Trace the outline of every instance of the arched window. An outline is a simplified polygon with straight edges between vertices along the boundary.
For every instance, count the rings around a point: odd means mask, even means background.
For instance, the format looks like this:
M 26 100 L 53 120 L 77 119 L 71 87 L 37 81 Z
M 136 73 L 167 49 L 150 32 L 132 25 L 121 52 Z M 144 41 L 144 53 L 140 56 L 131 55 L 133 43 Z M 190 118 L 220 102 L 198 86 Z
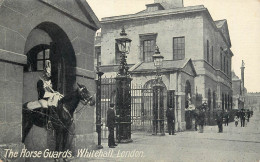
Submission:
M 41 44 L 34 47 L 29 51 L 27 55 L 28 59 L 27 66 L 25 67 L 25 71 L 43 71 L 47 61 L 50 61 L 50 46 L 45 44 Z

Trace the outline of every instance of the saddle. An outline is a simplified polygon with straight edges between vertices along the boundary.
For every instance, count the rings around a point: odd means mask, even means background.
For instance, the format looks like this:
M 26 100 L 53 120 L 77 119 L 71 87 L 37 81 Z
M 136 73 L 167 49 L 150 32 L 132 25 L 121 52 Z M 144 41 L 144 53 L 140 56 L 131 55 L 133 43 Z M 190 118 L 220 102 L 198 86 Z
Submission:
M 27 107 L 29 110 L 33 110 L 39 108 L 46 108 L 47 109 L 48 108 L 48 104 L 46 100 L 41 99 L 41 100 L 34 101 L 28 102 Z

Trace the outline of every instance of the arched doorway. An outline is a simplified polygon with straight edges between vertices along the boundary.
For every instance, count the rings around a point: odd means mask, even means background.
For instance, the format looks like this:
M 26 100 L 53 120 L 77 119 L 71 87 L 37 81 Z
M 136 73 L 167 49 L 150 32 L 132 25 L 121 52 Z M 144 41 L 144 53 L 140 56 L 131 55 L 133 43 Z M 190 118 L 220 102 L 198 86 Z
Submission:
M 143 123 L 144 125 L 145 131 L 150 132 L 152 132 L 153 126 L 152 120 L 153 122 L 153 107 L 154 103 L 153 98 L 154 100 L 153 87 L 157 81 L 156 79 L 152 79 L 152 80 L 147 81 L 143 86 L 141 91 L 142 95 L 141 101 L 142 105 L 141 114 L 143 119 L 144 119 Z M 165 114 L 167 106 L 167 90 L 166 86 L 162 81 L 163 91 L 163 109 L 161 112 L 164 116 L 164 130 L 168 130 L 165 128 L 167 121 L 166 123 L 166 118 Z
M 76 74 L 75 70 L 76 64 L 76 59 L 74 50 L 70 41 L 66 33 L 57 25 L 53 23 L 49 22 L 43 22 L 34 28 L 30 33 L 27 38 L 25 46 L 25 53 L 27 56 L 27 65 L 24 69 L 24 75 L 23 98 L 23 103 L 30 101 L 38 100 L 37 87 L 37 82 L 40 78 L 42 76 L 43 70 L 47 61 L 51 61 L 51 72 L 52 76 L 51 81 L 53 86 L 53 90 L 61 93 L 65 95 L 72 91 L 76 81 Z M 26 139 L 31 139 L 25 141 L 26 148 L 33 150 L 38 149 L 53 148 L 54 141 L 53 137 L 52 132 L 47 131 L 43 128 L 39 128 L 34 126 L 31 130 Z

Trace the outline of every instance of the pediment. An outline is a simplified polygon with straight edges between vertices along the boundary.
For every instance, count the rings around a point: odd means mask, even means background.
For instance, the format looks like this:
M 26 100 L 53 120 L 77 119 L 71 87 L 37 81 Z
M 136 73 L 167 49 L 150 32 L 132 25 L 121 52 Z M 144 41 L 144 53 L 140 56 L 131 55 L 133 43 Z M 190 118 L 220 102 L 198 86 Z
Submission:
M 193 64 L 191 58 L 184 66 L 182 69 L 182 71 L 191 75 L 195 77 L 197 75 Z
M 219 31 L 222 32 L 222 33 L 227 41 L 228 41 L 228 42 L 231 46 L 231 42 L 229 32 L 227 21 L 228 20 L 223 19 L 225 20 L 221 20 L 215 21 L 215 23 Z
M 46 4 L 51 6 L 55 9 L 56 9 L 70 17 L 74 18 L 75 20 L 79 21 L 83 24 L 96 30 L 98 30 L 100 27 L 100 23 L 98 19 L 93 11 L 89 5 L 86 0 L 39 0 Z

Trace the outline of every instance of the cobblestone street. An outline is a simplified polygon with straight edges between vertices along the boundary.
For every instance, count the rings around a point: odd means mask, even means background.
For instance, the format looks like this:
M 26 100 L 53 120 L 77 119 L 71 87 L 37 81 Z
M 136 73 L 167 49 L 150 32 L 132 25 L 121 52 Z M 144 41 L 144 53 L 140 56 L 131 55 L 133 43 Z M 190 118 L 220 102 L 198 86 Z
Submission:
M 259 128 L 260 120 L 260 112 L 255 112 L 246 127 L 235 127 L 234 122 L 229 123 L 229 126 L 224 126 L 224 133 L 217 133 L 217 126 L 205 126 L 204 133 L 200 133 L 193 131 L 178 132 L 174 137 L 167 134 L 164 136 L 154 136 L 134 133 L 132 137 L 134 143 L 124 144 L 120 144 L 115 148 L 113 150 L 113 157 L 103 158 L 79 158 L 74 160 L 75 162 L 88 161 L 170 161 L 234 161 L 249 161 L 255 162 L 260 160 L 260 132 Z M 104 147 L 101 152 L 107 152 L 111 150 L 107 145 L 107 141 L 103 139 L 102 144 Z M 128 156 L 126 152 L 138 155 L 143 152 L 143 157 L 121 157 L 124 156 Z

